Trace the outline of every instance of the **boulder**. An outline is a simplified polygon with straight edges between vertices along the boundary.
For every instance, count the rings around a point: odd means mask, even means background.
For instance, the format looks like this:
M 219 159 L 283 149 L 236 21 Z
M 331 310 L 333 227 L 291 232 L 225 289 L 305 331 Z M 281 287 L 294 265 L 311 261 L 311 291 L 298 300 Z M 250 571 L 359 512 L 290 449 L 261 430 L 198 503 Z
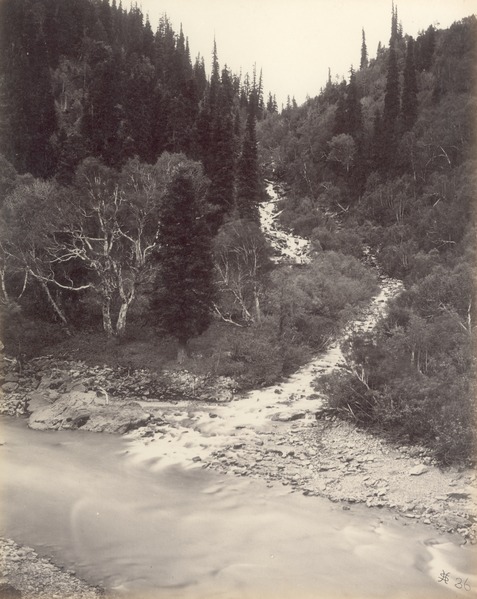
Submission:
M 29 394 L 27 398 L 27 403 L 29 412 L 33 412 L 37 410 L 46 406 L 50 406 L 51 402 L 45 393 L 34 392 Z
M 409 474 L 409 475 L 414 476 L 419 476 L 423 474 L 428 472 L 428 468 L 425 467 L 427 466 L 421 465 L 417 465 L 410 469 Z
M 19 386 L 20 385 L 16 382 L 6 382 L 2 385 L 2 389 L 4 393 L 10 393 L 16 390 Z
M 295 421 L 296 420 L 305 418 L 306 414 L 305 412 L 281 412 L 273 415 L 271 418 L 272 421 L 285 422 Z
M 94 392 L 73 392 L 64 395 L 54 403 L 40 407 L 32 412 L 29 418 L 29 427 L 37 430 L 58 429 L 79 429 L 93 432 L 124 433 L 147 423 L 151 417 L 149 413 L 144 411 L 140 405 L 134 402 L 123 403 L 117 402 L 107 403 Z

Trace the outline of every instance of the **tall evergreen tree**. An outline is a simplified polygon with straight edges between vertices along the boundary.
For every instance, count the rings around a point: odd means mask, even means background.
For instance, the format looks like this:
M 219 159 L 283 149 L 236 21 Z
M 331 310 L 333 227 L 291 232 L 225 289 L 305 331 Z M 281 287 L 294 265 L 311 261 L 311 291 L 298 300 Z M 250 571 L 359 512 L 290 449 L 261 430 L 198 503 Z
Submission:
M 211 149 L 211 166 L 209 176 L 211 180 L 208 199 L 214 210 L 210 217 L 210 222 L 213 232 L 217 231 L 223 221 L 225 214 L 230 213 L 234 205 L 235 154 L 234 117 L 233 111 L 234 103 L 234 94 L 230 70 L 226 66 L 222 71 L 221 81 L 217 91 L 216 107 L 212 122 Z
M 397 7 L 394 3 L 394 0 L 392 3 L 392 15 L 391 28 L 390 45 L 394 44 L 394 43 L 398 38 L 399 29 L 398 22 L 398 16 Z
M 249 104 L 248 113 L 241 154 L 238 164 L 237 185 L 237 195 L 236 200 L 239 218 L 258 223 L 260 219 L 258 205 L 260 200 L 261 192 L 259 176 L 258 155 L 257 151 L 255 110 L 256 100 L 252 99 Z
M 407 44 L 406 59 L 404 71 L 402 96 L 401 105 L 403 130 L 408 130 L 412 128 L 417 118 L 417 111 L 418 107 L 417 96 L 417 86 L 416 71 L 414 57 L 414 41 L 412 37 L 410 37 Z
M 428 71 L 432 64 L 435 46 L 435 28 L 431 25 L 425 32 L 418 36 L 415 43 L 414 52 L 416 71 Z
M 159 228 L 160 247 L 158 251 L 158 272 L 156 280 L 156 289 L 151 304 L 161 330 L 177 339 L 179 346 L 178 359 L 182 359 L 186 353 L 188 341 L 204 332 L 209 325 L 211 318 L 211 308 L 214 295 L 212 250 L 210 234 L 205 222 L 201 200 L 191 175 L 184 169 L 178 171 L 171 184 L 163 205 Z
M 368 65 L 368 55 L 364 27 L 362 30 L 362 39 L 361 52 L 360 65 L 360 69 L 365 69 Z
M 122 71 L 119 67 L 121 60 L 120 54 L 114 53 L 111 47 L 98 41 L 92 44 L 87 57 L 88 73 L 83 101 L 83 113 L 81 125 L 81 132 L 85 139 L 89 153 L 94 156 L 100 157 L 109 166 L 117 166 L 120 160 L 121 149 L 119 145 L 119 124 L 122 116 L 118 110 L 118 101 L 121 96 L 121 77 Z
M 383 123 L 383 132 L 385 143 L 385 163 L 389 168 L 395 155 L 397 140 L 396 140 L 398 119 L 400 111 L 399 74 L 395 46 L 394 41 L 389 47 L 387 76 L 384 100 Z
M 344 132 L 351 134 L 354 137 L 356 142 L 361 138 L 363 125 L 361 104 L 359 99 L 358 88 L 356 82 L 356 76 L 354 70 L 351 68 L 349 82 L 347 87 L 346 102 L 345 101 L 346 119 L 346 125 L 347 131 Z
M 19 172 L 29 172 L 36 176 L 47 177 L 53 175 L 55 164 L 55 155 L 51 140 L 52 135 L 56 132 L 57 123 L 49 64 L 48 51 L 44 33 L 45 21 L 45 11 L 29 0 L 6 0 L 0 4 L 0 76 L 2 80 L 4 108 L 8 117 L 2 128 L 3 137 L 0 149 Z

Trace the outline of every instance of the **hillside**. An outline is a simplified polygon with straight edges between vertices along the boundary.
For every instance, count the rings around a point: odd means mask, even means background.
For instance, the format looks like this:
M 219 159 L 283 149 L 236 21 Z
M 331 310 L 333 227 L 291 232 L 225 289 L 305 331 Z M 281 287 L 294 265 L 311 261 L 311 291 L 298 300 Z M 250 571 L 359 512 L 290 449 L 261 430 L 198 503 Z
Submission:
M 271 115 L 258 126 L 261 159 L 271 176 L 279 177 L 289 188 L 288 201 L 282 204 L 281 224 L 308 238 L 319 257 L 332 250 L 362 258 L 371 252 L 385 274 L 404 280 L 405 290 L 394 303 L 375 340 L 364 336 L 355 339 L 348 350 L 354 371 L 345 377 L 332 377 L 326 388 L 330 401 L 345 417 L 414 442 L 421 439 L 435 448 L 444 462 L 471 455 L 475 408 L 473 338 L 475 323 L 474 282 L 475 278 L 475 228 L 473 208 L 476 178 L 474 115 L 476 110 L 475 68 L 477 23 L 474 15 L 442 31 L 430 27 L 415 40 L 399 32 L 393 20 L 389 47 L 381 47 L 375 59 L 362 61 L 360 70 L 351 73 L 348 81 L 327 83 L 320 95 L 297 108 L 288 107 L 281 115 Z

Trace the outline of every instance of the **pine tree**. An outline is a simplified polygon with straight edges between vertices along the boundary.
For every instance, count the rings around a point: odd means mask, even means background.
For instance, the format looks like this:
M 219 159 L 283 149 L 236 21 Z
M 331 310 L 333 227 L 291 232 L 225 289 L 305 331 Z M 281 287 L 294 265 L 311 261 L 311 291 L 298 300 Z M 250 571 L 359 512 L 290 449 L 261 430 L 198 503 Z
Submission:
M 362 39 L 361 52 L 360 65 L 360 69 L 362 69 L 367 68 L 368 64 L 368 53 L 366 43 L 365 32 L 363 27 L 362 32 Z
M 89 68 L 89 76 L 86 81 L 86 87 L 83 102 L 83 112 L 81 126 L 81 133 L 85 139 L 85 143 L 90 154 L 101 158 L 109 166 L 117 166 L 120 159 L 119 137 L 118 132 L 121 116 L 117 109 L 118 101 L 121 96 L 122 81 L 121 55 L 113 52 L 110 46 L 106 45 L 102 42 L 93 42 L 87 60 Z
M 385 141 L 385 162 L 389 168 L 396 154 L 397 138 L 396 140 L 398 119 L 400 111 L 399 74 L 398 69 L 397 58 L 394 43 L 392 43 L 389 49 L 387 76 L 384 100 L 383 123 L 383 133 Z
M 3 99 L 7 116 L 7 122 L 2 132 L 3 136 L 0 149 L 20 173 L 27 172 L 39 177 L 47 177 L 53 174 L 55 166 L 55 153 L 50 139 L 57 129 L 57 123 L 49 64 L 48 49 L 44 34 L 45 14 L 35 9 L 35 5 L 29 1 L 6 0 L 1 4 L 0 19 L 0 78 L 2 79 Z
M 406 60 L 405 64 L 403 82 L 403 86 L 401 106 L 403 129 L 406 131 L 412 128 L 417 118 L 417 111 L 418 107 L 417 96 L 417 86 L 416 71 L 414 59 L 414 41 L 412 37 L 409 37 L 407 45 Z
M 209 219 L 214 234 L 223 222 L 224 216 L 232 211 L 234 204 L 235 157 L 234 115 L 233 111 L 234 103 L 234 93 L 230 71 L 225 67 L 222 71 L 221 81 L 217 91 L 216 107 L 215 112 L 212 116 L 211 153 L 209 175 L 211 181 L 208 198 L 209 203 L 213 206 L 214 210 Z
M 432 64 L 433 57 L 435 46 L 435 29 L 431 24 L 424 34 L 419 35 L 416 41 L 414 50 L 416 70 L 419 71 L 428 71 Z
M 363 126 L 362 111 L 361 104 L 359 98 L 358 90 L 356 82 L 356 76 L 353 69 L 351 69 L 350 74 L 349 83 L 347 87 L 347 92 L 345 105 L 346 115 L 346 126 L 347 130 L 344 132 L 351 134 L 355 139 L 356 142 L 361 138 Z
M 394 44 L 394 43 L 398 38 L 398 20 L 397 5 L 396 7 L 393 0 L 392 5 L 392 16 L 391 27 L 390 46 Z
M 266 109 L 267 109 L 267 112 L 272 113 L 276 113 L 278 112 L 278 108 L 276 98 L 276 96 L 271 94 L 271 92 L 269 92 Z
M 158 252 L 158 274 L 156 280 L 156 290 L 152 299 L 151 306 L 161 330 L 177 339 L 179 346 L 178 359 L 182 359 L 186 353 L 188 341 L 204 332 L 210 324 L 212 303 L 214 295 L 213 276 L 213 266 L 210 234 L 205 222 L 201 200 L 195 188 L 193 178 L 184 170 L 179 170 L 172 182 L 163 206 L 159 227 L 160 248 Z
M 238 214 L 241 219 L 259 223 L 260 219 L 258 206 L 261 194 L 259 174 L 257 146 L 255 126 L 256 126 L 255 110 L 256 100 L 252 99 L 250 102 L 248 113 L 241 154 L 238 164 L 237 189 L 237 196 L 236 201 Z

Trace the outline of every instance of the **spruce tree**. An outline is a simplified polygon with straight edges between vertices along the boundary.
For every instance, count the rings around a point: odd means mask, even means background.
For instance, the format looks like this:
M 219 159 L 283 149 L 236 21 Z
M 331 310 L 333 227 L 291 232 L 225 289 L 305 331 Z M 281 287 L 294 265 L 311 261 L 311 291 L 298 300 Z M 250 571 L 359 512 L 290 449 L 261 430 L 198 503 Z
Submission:
M 257 146 L 255 125 L 256 126 L 255 110 L 256 104 L 256 99 L 252 97 L 249 102 L 249 107 L 241 154 L 238 164 L 237 187 L 237 196 L 236 200 L 238 215 L 242 219 L 258 223 L 260 222 L 260 218 L 258 206 L 261 194 L 259 174 Z
M 234 106 L 234 94 L 231 75 L 226 66 L 222 71 L 220 86 L 217 90 L 215 114 L 213 114 L 211 138 L 211 151 L 209 175 L 211 182 L 208 197 L 208 201 L 214 209 L 209 218 L 213 233 L 215 233 L 221 225 L 226 214 L 232 211 L 234 203 L 235 156 L 234 116 L 233 110 Z
M 365 32 L 363 27 L 362 32 L 362 41 L 361 52 L 360 65 L 360 69 L 362 69 L 367 68 L 368 64 L 368 53 L 366 43 Z
M 161 331 L 176 338 L 179 345 L 178 359 L 182 360 L 187 350 L 187 344 L 190 339 L 199 335 L 207 329 L 211 320 L 211 308 L 214 296 L 211 236 L 204 218 L 202 201 L 191 174 L 184 167 L 175 174 L 164 202 L 160 219 L 158 236 L 160 241 L 160 246 L 157 254 L 158 268 L 155 291 L 152 298 L 151 307 Z
M 346 129 L 345 133 L 351 134 L 357 142 L 361 138 L 363 125 L 362 112 L 356 81 L 356 76 L 353 69 L 351 69 L 350 74 L 349 83 L 347 87 L 347 91 L 345 104 L 346 116 Z
M 7 118 L 3 129 L 0 149 L 20 173 L 27 172 L 39 177 L 47 177 L 53 174 L 55 166 L 55 155 L 50 137 L 56 132 L 57 123 L 49 64 L 48 49 L 44 33 L 45 20 L 44 15 L 31 1 L 6 0 L 0 4 L 0 78 L 2 82 L 4 110 Z
M 383 123 L 383 138 L 385 143 L 384 152 L 385 150 L 384 163 L 389 169 L 393 161 L 396 153 L 397 139 L 397 127 L 400 110 L 399 75 L 395 46 L 394 41 L 389 47 L 387 76 L 384 100 Z
M 414 57 L 414 41 L 412 37 L 409 37 L 407 45 L 406 60 L 405 64 L 403 82 L 403 87 L 401 105 L 403 129 L 406 131 L 412 128 L 417 118 L 417 111 L 418 107 L 417 96 L 417 86 L 416 71 Z

